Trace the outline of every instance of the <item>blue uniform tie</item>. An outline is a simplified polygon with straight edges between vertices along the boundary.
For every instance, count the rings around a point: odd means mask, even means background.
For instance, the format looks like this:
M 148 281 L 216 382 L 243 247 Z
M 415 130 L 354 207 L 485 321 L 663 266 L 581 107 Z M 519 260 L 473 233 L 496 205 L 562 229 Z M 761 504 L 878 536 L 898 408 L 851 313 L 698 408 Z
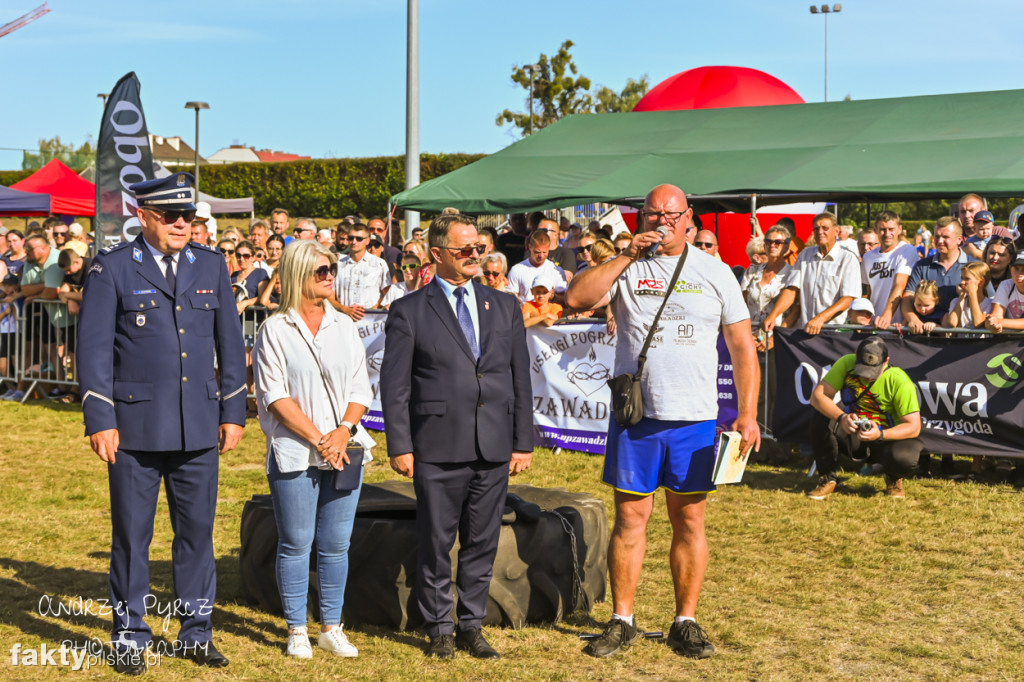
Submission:
M 165 265 L 165 276 L 172 294 L 174 294 L 176 290 L 176 276 L 174 270 L 173 257 L 170 255 L 165 255 L 162 260 Z
M 473 354 L 475 359 L 479 360 L 480 353 L 472 321 L 465 298 L 468 292 L 464 287 L 455 288 L 455 294 L 457 298 L 456 310 L 459 323 Z

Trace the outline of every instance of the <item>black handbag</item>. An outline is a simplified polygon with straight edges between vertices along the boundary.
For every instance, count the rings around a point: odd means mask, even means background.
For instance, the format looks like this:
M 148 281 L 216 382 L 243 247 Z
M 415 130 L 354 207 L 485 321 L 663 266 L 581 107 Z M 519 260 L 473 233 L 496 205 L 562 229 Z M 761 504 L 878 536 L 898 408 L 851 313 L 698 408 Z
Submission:
M 678 279 L 691 246 L 687 245 L 675 268 L 670 285 L 650 327 L 638 360 L 636 373 L 623 373 L 608 380 L 611 391 L 611 401 L 615 422 L 622 427 L 630 427 L 640 422 L 644 416 L 642 397 L 641 379 L 646 360 L 646 355 L 656 331 L 659 320 Z

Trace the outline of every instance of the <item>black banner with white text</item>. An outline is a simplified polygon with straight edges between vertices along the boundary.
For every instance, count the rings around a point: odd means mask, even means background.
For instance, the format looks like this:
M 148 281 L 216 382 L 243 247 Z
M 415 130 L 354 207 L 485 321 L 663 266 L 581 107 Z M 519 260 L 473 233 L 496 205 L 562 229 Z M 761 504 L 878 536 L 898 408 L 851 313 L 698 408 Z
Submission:
M 1024 458 L 1024 340 L 935 338 L 923 336 L 903 337 L 885 334 L 891 364 L 904 370 L 915 384 L 920 402 L 922 421 L 921 438 L 929 452 L 940 454 L 989 455 Z M 813 337 L 800 330 L 777 328 L 775 336 L 777 383 L 773 429 L 777 438 L 809 443 L 810 399 L 813 389 L 839 357 L 853 353 L 866 335 L 828 332 Z
M 129 185 L 153 178 L 153 163 L 147 128 L 140 97 L 140 84 L 134 72 L 130 72 L 119 80 L 106 101 L 97 146 L 96 202 L 97 248 L 135 238 L 140 230 L 134 194 L 128 189 Z

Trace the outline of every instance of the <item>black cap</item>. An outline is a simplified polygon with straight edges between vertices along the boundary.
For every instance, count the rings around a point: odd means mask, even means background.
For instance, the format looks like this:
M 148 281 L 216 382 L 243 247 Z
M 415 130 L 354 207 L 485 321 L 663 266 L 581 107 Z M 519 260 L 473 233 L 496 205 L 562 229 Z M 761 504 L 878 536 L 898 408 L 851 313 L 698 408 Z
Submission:
M 869 379 L 877 379 L 882 372 L 889 357 L 887 345 L 880 337 L 873 336 L 861 342 L 856 353 L 856 363 L 853 373 L 861 377 Z

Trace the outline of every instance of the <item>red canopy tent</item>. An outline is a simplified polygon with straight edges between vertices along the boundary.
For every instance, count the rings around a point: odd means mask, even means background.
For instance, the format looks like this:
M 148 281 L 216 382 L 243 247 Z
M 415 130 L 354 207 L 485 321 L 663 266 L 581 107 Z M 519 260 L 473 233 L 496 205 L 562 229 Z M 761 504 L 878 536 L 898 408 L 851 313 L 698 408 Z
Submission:
M 20 182 L 13 184 L 10 188 L 22 191 L 49 194 L 51 198 L 50 210 L 54 214 L 77 216 L 91 216 L 95 214 L 96 185 L 82 178 L 58 159 L 53 159 L 42 168 Z

